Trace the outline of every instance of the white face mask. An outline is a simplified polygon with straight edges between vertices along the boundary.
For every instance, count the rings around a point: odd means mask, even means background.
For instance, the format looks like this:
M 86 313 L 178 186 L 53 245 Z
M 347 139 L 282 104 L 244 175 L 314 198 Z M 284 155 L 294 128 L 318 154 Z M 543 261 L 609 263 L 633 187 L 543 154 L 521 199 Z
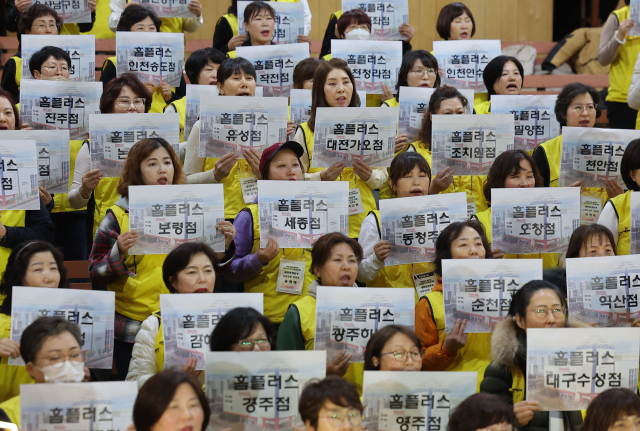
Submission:
M 351 31 L 345 34 L 345 38 L 348 40 L 368 40 L 370 37 L 370 32 L 364 29 L 359 28 Z
M 78 383 L 83 381 L 84 377 L 84 362 L 65 360 L 65 361 L 57 364 L 44 367 L 39 369 L 43 372 L 46 383 Z

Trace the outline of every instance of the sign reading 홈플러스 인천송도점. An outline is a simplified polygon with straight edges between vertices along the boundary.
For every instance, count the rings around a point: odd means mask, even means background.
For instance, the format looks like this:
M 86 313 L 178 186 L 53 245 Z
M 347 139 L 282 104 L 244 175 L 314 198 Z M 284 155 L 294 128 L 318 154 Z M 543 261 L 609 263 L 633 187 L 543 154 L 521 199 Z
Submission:
M 491 195 L 492 243 L 492 248 L 498 248 L 505 254 L 547 253 L 561 253 L 566 251 L 573 231 L 580 226 L 580 189 L 575 187 L 547 188 L 492 189 Z
M 37 157 L 36 140 L 8 140 L 0 142 L 0 210 L 40 210 L 40 200 L 38 184 Z
M 263 293 L 242 293 L 199 293 L 195 295 L 160 294 L 160 309 L 161 313 L 164 348 L 164 368 L 176 366 L 182 369 L 190 358 L 197 358 L 196 370 L 205 370 L 205 353 L 210 350 L 210 338 L 214 329 L 224 315 L 232 309 L 239 307 L 250 307 L 263 314 Z
M 324 379 L 326 372 L 326 351 L 255 351 L 250 354 L 243 352 L 205 352 L 206 376 L 205 393 L 212 412 L 208 428 L 214 431 L 224 431 L 233 423 L 233 430 L 250 431 L 258 429 L 276 429 L 286 431 L 291 431 L 298 427 L 304 427 L 299 414 L 298 401 L 301 393 L 306 384 L 313 379 Z
M 197 16 L 189 10 L 189 6 L 192 0 L 131 0 L 131 3 L 135 3 L 153 10 L 159 18 L 190 18 Z
M 451 41 L 434 41 L 433 45 L 435 57 L 442 72 L 441 77 L 442 81 L 441 85 L 448 85 L 460 89 L 471 89 L 478 93 L 488 93 L 483 78 L 484 68 L 494 58 L 501 55 L 501 40 L 453 40 Z
M 91 9 L 87 0 L 32 0 L 30 5 L 39 4 L 43 4 L 55 10 L 59 17 L 62 18 L 65 24 L 76 23 L 91 23 Z
M 66 51 L 70 58 L 71 62 L 68 66 L 69 72 L 69 81 L 95 82 L 95 35 L 58 35 L 55 40 L 55 46 Z M 34 35 L 26 34 L 21 37 L 22 79 L 35 79 L 31 73 L 29 67 L 30 60 L 34 53 L 40 50 L 44 47 L 52 44 L 51 39 L 49 35 Z M 48 58 L 42 66 L 47 67 L 48 63 Z
M 342 12 L 358 9 L 366 13 L 369 17 L 371 21 L 370 40 L 406 40 L 408 37 L 400 33 L 400 26 L 404 23 L 408 23 L 409 19 L 409 9 L 408 0 L 389 0 L 381 1 L 369 0 L 365 2 L 361 0 L 342 0 Z
M 274 30 L 272 40 L 275 45 L 298 43 L 298 35 L 304 35 L 304 8 L 302 3 L 288 2 L 273 2 L 269 4 L 274 10 L 276 14 L 274 18 Z M 244 14 L 245 8 L 253 1 L 237 1 L 238 29 L 238 34 L 246 34 L 245 19 Z M 238 57 L 243 57 L 238 51 Z
M 391 325 L 401 325 L 413 330 L 415 322 L 415 309 L 414 288 L 371 288 L 318 286 L 316 301 L 316 318 L 314 350 L 327 350 L 327 363 L 342 351 L 352 355 L 351 363 L 363 363 L 365 347 L 373 334 L 384 326 Z
M 488 259 L 474 260 L 442 259 L 442 279 L 445 315 L 445 333 L 451 333 L 458 319 L 467 321 L 465 328 L 465 333 L 491 333 L 494 324 L 503 320 L 507 316 L 513 295 L 525 284 L 530 281 L 542 279 L 542 259 L 524 259 L 520 260 L 504 259 Z

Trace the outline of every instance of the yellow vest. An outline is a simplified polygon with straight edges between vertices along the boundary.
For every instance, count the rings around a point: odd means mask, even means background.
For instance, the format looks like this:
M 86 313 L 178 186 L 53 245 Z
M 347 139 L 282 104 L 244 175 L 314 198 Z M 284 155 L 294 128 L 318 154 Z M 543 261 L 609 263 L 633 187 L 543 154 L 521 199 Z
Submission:
M 129 270 L 137 274 L 134 278 L 125 274 L 107 285 L 108 291 L 115 291 L 116 312 L 135 320 L 142 322 L 150 315 L 160 307 L 159 294 L 166 294 L 170 293 L 164 283 L 162 276 L 162 266 L 167 254 L 136 256 L 127 255 L 123 260 Z M 120 227 L 121 234 L 129 231 L 129 213 L 117 205 L 111 207 Z
M 96 39 L 115 39 L 115 33 L 108 27 L 108 19 L 111 12 L 109 0 L 96 0 L 96 18 L 91 31 L 84 33 L 81 32 L 82 35 L 95 35 Z
M 93 193 L 95 204 L 93 230 L 92 234 L 94 238 L 97 230 L 105 216 L 108 209 L 118 200 L 119 196 L 117 192 L 117 188 L 120 178 L 118 177 L 104 177 L 99 182 Z
M 379 94 L 367 94 L 366 97 L 366 106 L 369 107 L 379 107 L 382 105 L 382 101 L 381 97 L 383 97 Z M 362 100 L 361 102 L 361 107 L 362 105 Z
M 457 352 L 457 356 L 444 371 L 477 371 L 477 392 L 480 392 L 480 384 L 483 380 L 485 369 L 490 364 L 491 344 L 491 333 L 481 333 L 475 334 L 469 333 L 466 345 Z M 444 302 L 442 291 L 434 291 L 425 296 L 431 308 L 433 317 L 435 321 L 439 338 L 439 342 L 443 342 L 445 338 Z
M 327 53 L 324 57 L 323 55 L 323 60 L 327 61 L 331 60 L 332 56 L 330 52 L 328 55 Z
M 51 213 L 58 213 L 75 211 L 86 210 L 86 206 L 77 210 L 71 206 L 68 200 L 68 193 L 55 193 L 53 197 L 54 207 Z M 83 144 L 83 141 L 77 140 L 70 140 L 70 164 L 69 187 L 70 190 L 73 181 L 73 177 L 75 170 L 75 165 L 78 154 Z
M 179 115 L 180 129 L 180 142 L 183 142 L 184 136 L 185 119 L 186 113 L 186 96 L 171 103 L 170 105 L 174 107 L 176 111 Z M 166 110 L 166 107 L 163 109 Z
M 398 107 L 399 105 L 399 103 L 396 97 L 384 101 L 384 103 L 389 107 Z
M 488 100 L 474 106 L 475 113 L 479 115 L 490 114 L 491 114 L 490 109 L 491 102 Z
M 10 420 L 13 424 L 17 425 L 18 429 L 20 429 L 20 396 L 18 395 L 4 402 L 0 403 L 0 408 L 6 413 Z
M 219 19 L 218 24 L 222 19 L 226 19 L 230 26 L 232 30 L 233 36 L 237 36 L 239 31 L 238 19 L 236 15 L 234 14 L 225 14 Z
M 225 219 L 234 219 L 241 210 L 246 207 L 242 192 L 239 173 L 241 168 L 246 172 L 251 172 L 251 168 L 245 159 L 239 159 L 232 169 L 228 176 L 221 180 L 221 184 L 223 185 L 224 197 L 224 201 Z M 206 158 L 205 162 L 204 171 L 208 171 L 214 169 L 217 158 Z
M 628 191 L 623 194 L 617 196 L 609 200 L 614 206 L 618 219 L 618 230 L 617 255 L 630 255 L 630 198 L 632 191 Z
M 475 106 L 480 104 L 489 100 L 488 93 L 474 93 L 474 97 L 473 106 Z M 471 101 L 467 101 L 470 103 L 471 103 Z
M 266 265 L 258 275 L 244 282 L 245 292 L 259 293 L 263 293 L 264 309 L 264 315 L 270 319 L 275 323 L 281 323 L 290 304 L 299 298 L 307 295 L 309 286 L 316 277 L 310 272 L 311 264 L 311 253 L 310 249 L 295 248 L 293 249 L 281 249 L 277 256 Z M 278 278 L 280 258 L 306 262 L 305 275 L 302 292 L 300 296 L 287 293 L 276 292 Z M 260 234 L 258 208 L 258 204 L 252 204 L 243 210 L 248 211 L 252 215 L 253 233 L 253 240 L 252 253 L 256 253 L 260 245 Z
M 22 73 L 22 61 L 21 57 L 14 56 L 10 58 L 15 61 L 16 66 L 15 81 L 18 87 L 18 91 L 20 89 L 20 85 Z
M 155 346 L 155 358 L 156 372 L 163 370 L 164 366 L 164 349 L 163 332 L 161 316 L 160 311 L 155 311 L 157 312 L 152 313 L 159 321 L 159 326 L 158 333 L 156 337 Z
M 543 269 L 548 269 L 557 267 L 559 264 L 559 258 L 558 253 L 540 253 L 536 254 L 505 254 L 504 259 L 543 259 Z M 492 229 L 491 220 L 491 207 L 486 210 L 475 214 L 475 218 L 483 225 L 489 243 L 491 246 L 491 233 Z
M 20 394 L 20 385 L 35 383 L 26 370 L 26 366 L 16 366 L 7 364 L 9 357 L 5 356 L 0 358 L 0 403 L 4 402 Z M 11 316 L 0 313 L 0 339 L 6 338 L 10 338 Z
M 236 51 L 234 50 L 235 51 L 231 51 L 227 53 L 227 57 L 230 58 L 236 58 Z
M 300 317 L 300 323 L 302 334 L 305 340 L 305 350 L 314 350 L 314 342 L 316 322 L 316 298 L 308 295 L 294 302 L 291 306 L 295 306 L 298 310 Z M 355 385 L 360 396 L 362 395 L 364 363 L 350 363 L 346 373 L 343 377 L 349 382 Z
M 2 213 L 2 219 L 1 221 L 4 226 L 17 227 L 25 227 L 25 218 L 26 214 L 25 210 L 3 210 Z M 4 273 L 6 268 L 7 262 L 12 250 L 8 248 L 0 246 L 0 274 Z
M 511 367 L 512 379 L 512 386 L 511 390 L 513 398 L 513 403 L 514 405 L 520 401 L 524 401 L 525 391 L 525 380 L 521 370 L 517 367 Z
M 606 101 L 627 103 L 627 94 L 629 90 L 634 67 L 640 51 L 640 36 L 629 36 L 627 33 L 625 44 L 619 46 L 617 55 L 610 66 L 609 78 L 610 84 Z M 626 6 L 612 12 L 618 18 L 618 23 L 622 23 L 625 20 L 630 18 L 630 7 Z

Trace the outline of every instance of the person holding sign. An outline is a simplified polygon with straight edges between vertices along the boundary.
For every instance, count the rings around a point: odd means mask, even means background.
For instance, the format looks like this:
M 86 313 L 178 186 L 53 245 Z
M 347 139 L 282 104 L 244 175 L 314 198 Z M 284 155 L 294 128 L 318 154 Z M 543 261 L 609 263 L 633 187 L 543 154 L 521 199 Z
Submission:
M 244 23 L 248 37 L 240 46 L 254 46 L 275 45 L 272 41 L 275 27 L 276 12 L 269 4 L 263 1 L 255 1 L 247 6 L 244 13 Z M 237 58 L 236 50 L 227 53 L 229 58 Z
M 584 431 L 595 431 L 604 430 L 611 431 L 615 430 L 624 431 L 635 431 L 640 428 L 640 399 L 637 394 L 630 390 L 625 388 L 613 388 L 605 391 L 599 394 L 589 403 L 581 430 Z
M 498 396 L 492 394 L 480 393 L 471 395 L 456 407 L 451 413 L 447 427 L 447 431 L 511 431 L 516 430 L 520 427 L 512 407 Z
M 538 430 L 562 429 L 575 430 L 579 429 L 582 423 L 581 411 L 549 412 L 542 412 L 537 401 L 525 401 L 525 377 L 527 370 L 527 328 L 545 328 L 572 327 L 576 325 L 565 320 L 565 304 L 564 297 L 556 286 L 544 280 L 535 280 L 525 284 L 512 297 L 508 315 L 503 321 L 496 324 L 491 341 L 491 351 L 492 361 L 484 373 L 484 377 L 479 391 L 498 395 L 513 407 L 520 426 Z
M 488 100 L 474 106 L 474 110 L 476 114 L 491 114 L 491 103 L 490 99 L 492 95 L 519 95 L 523 85 L 524 69 L 518 58 L 502 55 L 492 59 L 487 65 L 484 70 L 483 78 L 488 94 Z
M 305 426 L 305 431 L 330 431 L 334 430 L 355 431 L 360 431 L 364 428 L 362 424 L 362 415 L 364 410 L 359 393 L 353 385 L 341 378 L 334 376 L 328 376 L 322 380 L 309 382 L 304 388 L 298 402 L 298 409 Z
M 439 87 L 441 82 L 436 58 L 426 50 L 413 50 L 408 52 L 404 55 L 398 77 L 398 81 L 395 87 L 396 96 L 394 97 L 390 89 L 385 85 L 383 85 L 384 93 L 383 97 L 385 100 L 382 104 L 383 107 L 399 107 L 399 90 L 401 86 L 408 87 L 417 87 L 430 88 Z
M 29 60 L 29 69 L 34 79 L 64 81 L 68 81 L 70 76 L 70 68 L 71 60 L 69 55 L 66 51 L 54 46 L 46 46 L 34 53 Z
M 107 284 L 108 290 L 116 292 L 116 310 L 114 342 L 114 360 L 119 380 L 124 380 L 127 374 L 136 336 L 144 320 L 159 308 L 159 293 L 170 293 L 162 279 L 162 266 L 167 254 L 132 256 L 127 254 L 138 238 L 137 231 L 129 231 L 128 190 L 129 185 L 163 185 L 180 184 L 184 179 L 178 158 L 170 144 L 162 138 L 147 138 L 137 142 L 130 149 L 118 184 L 117 191 L 120 197 L 116 203 L 109 208 L 97 231 L 89 259 L 89 271 L 92 281 Z
M 483 378 L 485 368 L 490 364 L 491 334 L 486 333 L 470 334 L 465 333 L 466 320 L 457 320 L 451 334 L 445 334 L 445 315 L 442 287 L 442 259 L 479 259 L 492 258 L 492 252 L 481 224 L 475 220 L 469 220 L 465 222 L 455 222 L 444 229 L 438 237 L 436 243 L 435 271 L 438 276 L 438 280 L 431 292 L 421 298 L 416 308 L 415 329 L 426 349 L 422 357 L 422 370 L 429 371 L 478 371 L 478 388 Z
M 160 32 L 163 22 L 157 16 L 153 10 L 136 4 L 131 4 L 123 11 L 118 24 L 117 31 L 122 32 Z M 166 82 L 162 82 L 160 87 L 154 87 L 152 82 L 147 82 L 144 84 L 152 95 L 151 107 L 148 113 L 162 113 L 165 107 L 171 102 L 186 96 L 186 82 L 182 75 L 179 87 L 175 88 L 170 87 Z M 116 56 L 107 59 L 103 65 L 100 81 L 106 85 L 117 76 L 116 67 Z M 197 0 L 192 0 L 192 4 L 197 2 Z M 112 0 L 112 3 L 119 0 Z
M 26 242 L 14 249 L 9 257 L 7 269 L 4 274 L 0 286 L 0 295 L 4 300 L 0 308 L 0 403 L 20 394 L 20 384 L 25 384 L 33 382 L 24 366 L 8 366 L 8 358 L 20 358 L 20 344 L 10 339 L 11 317 L 13 286 L 60 288 L 68 288 L 68 283 L 62 255 L 49 243 L 42 241 Z
M 617 251 L 615 238 L 611 231 L 605 226 L 598 224 L 593 224 L 589 225 L 583 225 L 579 227 L 572 233 L 566 253 L 566 258 L 600 257 L 609 256 L 617 256 Z
M 313 88 L 314 77 L 315 71 L 322 61 L 316 58 L 310 57 L 299 62 L 294 69 L 293 78 L 293 89 L 299 89 L 312 90 Z
M 365 354 L 364 371 L 420 371 L 422 366 L 421 355 L 422 357 L 422 344 L 419 337 L 412 331 L 404 326 L 396 325 L 388 325 L 378 330 L 369 340 L 365 349 Z
M 476 30 L 475 21 L 473 15 L 468 7 L 462 3 L 458 2 L 448 4 L 442 8 L 439 14 L 436 25 L 436 29 L 441 38 L 445 40 L 468 40 L 474 36 Z
M 362 249 L 356 241 L 338 232 L 332 232 L 324 235 L 315 242 L 311 252 L 312 260 L 310 271 L 316 278 L 309 286 L 308 294 L 292 303 L 288 309 L 278 331 L 277 350 L 313 350 L 316 327 L 316 295 L 318 286 L 333 286 L 358 287 L 355 283 L 358 272 L 358 265 L 362 259 Z M 345 376 L 346 380 L 356 385 L 361 393 L 363 373 L 362 364 L 350 363 L 352 355 L 343 350 L 327 364 L 327 375 Z
M 198 30 L 203 23 L 202 12 L 202 4 L 197 0 L 189 0 L 188 8 L 190 12 L 197 16 L 188 18 L 161 18 L 163 30 L 157 30 L 170 33 L 178 33 L 187 32 L 192 33 Z M 110 15 L 108 19 L 109 27 L 112 31 L 120 31 L 120 21 L 123 17 L 126 10 L 134 5 L 139 6 L 139 4 L 131 2 L 128 0 L 110 0 Z M 157 25 L 158 29 L 161 27 Z

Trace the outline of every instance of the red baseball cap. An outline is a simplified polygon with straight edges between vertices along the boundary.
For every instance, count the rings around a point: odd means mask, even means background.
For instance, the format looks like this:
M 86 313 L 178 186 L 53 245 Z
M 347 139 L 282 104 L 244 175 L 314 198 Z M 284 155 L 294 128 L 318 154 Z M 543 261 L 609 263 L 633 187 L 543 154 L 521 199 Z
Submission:
M 264 150 L 263 150 L 259 165 L 260 172 L 262 172 L 267 163 L 276 153 L 282 149 L 288 149 L 293 151 L 299 159 L 304 154 L 304 150 L 298 142 L 294 141 L 287 141 L 285 142 L 280 142 L 272 145 Z

